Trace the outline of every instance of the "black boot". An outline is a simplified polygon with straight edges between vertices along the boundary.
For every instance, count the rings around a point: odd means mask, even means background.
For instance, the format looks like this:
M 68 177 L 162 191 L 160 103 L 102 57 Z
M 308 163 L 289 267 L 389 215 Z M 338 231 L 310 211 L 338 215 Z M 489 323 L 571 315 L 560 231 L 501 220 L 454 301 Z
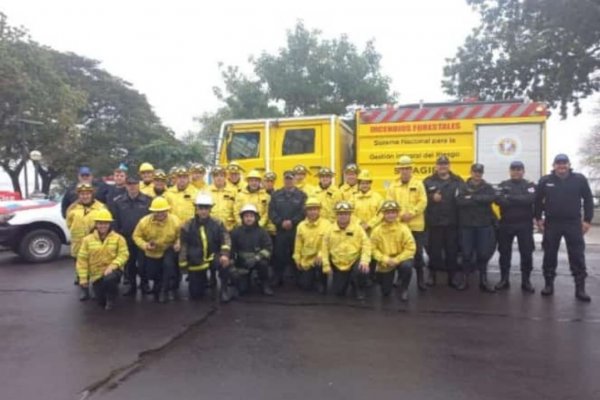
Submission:
M 576 287 L 575 296 L 577 300 L 584 302 L 589 302 L 591 301 L 591 297 L 586 293 L 585 286 L 585 281 L 584 279 L 580 279 L 575 283 Z
M 151 289 L 147 280 L 142 280 L 140 284 L 140 289 L 141 293 L 145 295 L 148 294 L 152 293 L 152 289 Z
M 128 297 L 135 297 L 137 293 L 137 288 L 135 285 L 131 285 L 129 289 L 124 293 L 123 292 L 123 296 Z
M 554 293 L 554 279 L 552 278 L 545 278 L 545 287 L 542 289 L 541 294 L 543 296 L 552 296 Z
M 490 285 L 489 285 L 487 277 L 487 268 L 480 268 L 480 282 L 479 287 L 482 292 L 490 293 L 494 293 L 495 292 L 494 288 Z
M 428 277 L 427 278 L 426 285 L 431 287 L 435 286 L 437 282 L 436 271 L 431 269 L 429 269 Z
M 409 298 L 408 290 L 410 282 L 410 279 L 406 279 L 401 282 L 400 287 L 400 300 L 403 302 L 407 302 Z
M 273 296 L 274 294 L 274 293 L 269 283 L 268 282 L 264 282 L 263 284 L 262 282 L 262 291 L 264 295 L 269 296 Z
M 113 309 L 114 307 L 114 301 L 111 297 L 107 297 L 104 305 L 104 309 L 107 311 L 109 311 Z
M 79 300 L 81 301 L 85 301 L 89 299 L 90 299 L 90 295 L 89 288 L 87 287 L 80 287 L 80 293 Z
M 232 297 L 231 292 L 230 294 L 230 289 L 228 284 L 222 284 L 220 292 L 220 301 L 223 303 L 227 303 L 231 301 Z
M 416 268 L 417 284 L 418 289 L 421 291 L 425 291 L 427 290 L 427 286 L 425 283 L 424 275 L 424 271 L 422 267 L 420 268 Z
M 509 270 L 501 269 L 501 278 L 499 282 L 495 285 L 495 290 L 501 291 L 502 290 L 506 290 L 510 288 L 509 274 Z
M 522 272 L 522 278 L 521 287 L 522 291 L 526 292 L 527 293 L 533 293 L 536 291 L 535 290 L 532 284 L 531 285 L 530 276 L 531 272 L 529 271 L 527 272 Z
M 461 273 L 452 273 L 453 286 L 452 287 L 459 291 L 463 291 L 469 288 L 469 274 L 464 272 L 459 272 Z

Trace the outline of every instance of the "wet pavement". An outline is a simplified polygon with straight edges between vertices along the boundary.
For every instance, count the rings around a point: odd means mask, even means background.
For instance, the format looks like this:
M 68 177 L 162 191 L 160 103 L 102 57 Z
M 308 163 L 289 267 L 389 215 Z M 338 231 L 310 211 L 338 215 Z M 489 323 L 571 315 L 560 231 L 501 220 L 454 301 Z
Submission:
M 513 287 L 507 292 L 482 295 L 475 285 L 463 294 L 440 284 L 424 294 L 418 294 L 413 281 L 409 304 L 380 299 L 376 287 L 366 302 L 306 294 L 287 288 L 270 299 L 257 295 L 217 308 L 208 299 L 194 304 L 185 300 L 165 305 L 154 304 L 151 300 L 121 298 L 114 312 L 108 314 L 93 303 L 80 304 L 76 287 L 72 285 L 72 261 L 66 257 L 47 265 L 27 265 L 9 253 L 0 253 L 0 383 L 2 399 L 225 399 L 304 399 L 308 398 L 353 399 L 373 397 L 384 399 L 600 399 L 600 244 L 588 245 L 588 290 L 593 297 L 591 305 L 575 302 L 565 254 L 561 253 L 556 295 L 549 299 L 541 298 L 540 251 L 536 252 L 534 283 L 538 291 L 532 296 L 520 292 L 518 268 L 512 272 Z M 497 282 L 497 261 L 491 261 L 491 281 Z

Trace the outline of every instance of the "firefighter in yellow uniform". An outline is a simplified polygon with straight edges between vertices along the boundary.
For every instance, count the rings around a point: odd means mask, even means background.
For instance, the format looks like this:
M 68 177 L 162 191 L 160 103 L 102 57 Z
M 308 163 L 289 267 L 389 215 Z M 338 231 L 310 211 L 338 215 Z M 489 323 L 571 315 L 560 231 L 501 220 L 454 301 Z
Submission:
M 399 177 L 398 181 L 392 184 L 388 189 L 386 195 L 386 199 L 396 201 L 400 206 L 399 220 L 407 225 L 411 230 L 416 246 L 416 252 L 414 258 L 414 266 L 417 276 L 417 281 L 418 289 L 422 291 L 426 291 L 426 286 L 424 278 L 424 269 L 423 248 L 425 240 L 425 210 L 427 206 L 427 196 L 423 182 L 413 176 L 413 166 L 412 159 L 408 156 L 402 156 L 399 160 L 395 170 Z
M 164 197 L 168 189 L 167 185 L 168 177 L 165 172 L 161 169 L 157 169 L 154 171 L 153 190 L 150 197 L 154 198 L 155 197 L 162 196 Z
M 273 195 L 272 194 L 275 190 L 275 183 L 277 179 L 277 175 L 275 172 L 269 171 L 264 174 L 263 181 L 263 187 L 269 195 Z
M 211 216 L 222 221 L 228 231 L 230 231 L 235 227 L 237 219 L 234 213 L 234 208 L 237 192 L 237 190 L 227 184 L 226 175 L 226 169 L 221 166 L 216 166 L 211 169 L 211 172 L 213 183 L 208 186 L 206 193 L 212 197 L 214 205 L 211 211 Z
M 91 232 L 94 227 L 93 212 L 106 208 L 104 204 L 94 198 L 94 188 L 91 184 L 83 183 L 79 183 L 76 188 L 78 198 L 76 202 L 70 205 L 66 213 L 66 224 L 70 232 L 71 238 L 71 256 L 77 259 L 77 257 L 83 238 Z
M 242 172 L 246 172 L 237 162 L 233 161 L 228 164 L 226 168 L 227 172 L 227 185 L 231 188 L 235 189 L 236 194 L 243 189 L 246 185 L 242 176 Z
M 178 217 L 180 221 L 186 221 L 194 217 L 195 213 L 195 207 L 194 202 L 198 191 L 189 181 L 189 173 L 185 167 L 180 167 L 175 171 L 176 177 L 176 184 L 168 190 L 166 195 L 164 196 L 168 201 L 171 207 L 171 212 Z
M 111 213 L 105 209 L 94 212 L 95 230 L 83 239 L 77 258 L 76 267 L 82 294 L 79 300 L 87 300 L 89 296 L 89 285 L 91 284 L 98 303 L 107 310 L 112 309 L 118 293 L 118 287 L 123 271 L 124 266 L 130 256 L 125 238 L 111 229 L 111 224 L 113 220 Z
M 270 200 L 270 196 L 265 189 L 261 188 L 261 184 L 262 176 L 260 172 L 256 170 L 251 170 L 246 177 L 246 187 L 242 188 L 237 194 L 234 209 L 234 213 L 238 218 L 237 225 L 242 226 L 241 213 L 241 209 L 248 204 L 253 204 L 257 209 L 260 216 L 258 223 L 259 227 L 267 229 L 269 221 L 268 213 Z
M 300 288 L 307 291 L 312 290 L 316 286 L 318 292 L 325 295 L 327 283 L 327 276 L 323 273 L 322 249 L 323 236 L 331 227 L 331 223 L 319 215 L 322 208 L 320 200 L 314 197 L 306 200 L 305 209 L 306 219 L 298 225 L 295 239 L 293 259 L 299 272 L 297 278 L 297 282 Z
M 359 167 L 355 164 L 348 164 L 344 169 L 344 183 L 340 186 L 335 199 L 335 203 L 342 201 L 351 201 L 353 196 L 358 190 L 358 175 L 360 172 Z
M 342 200 L 335 205 L 336 221 L 326 233 L 323 238 L 322 249 L 323 272 L 327 274 L 333 274 L 332 285 L 332 291 L 337 296 L 344 296 L 350 284 L 354 287 L 357 299 L 361 300 L 365 299 L 365 288 L 369 271 L 369 264 L 371 260 L 371 243 L 364 229 L 357 223 L 352 221 L 352 204 Z
M 178 285 L 178 269 L 177 253 L 180 249 L 180 234 L 181 222 L 178 217 L 168 211 L 172 208 L 164 197 L 155 197 L 149 209 L 151 213 L 140 220 L 133 233 L 133 239 L 137 246 L 144 251 L 144 266 L 149 280 L 154 281 L 153 292 L 155 301 L 162 303 L 175 298 Z
M 169 172 L 167 176 L 168 177 L 167 186 L 169 188 L 175 186 L 177 175 L 176 177 L 176 172 L 179 167 L 177 166 L 172 166 L 169 170 Z
M 154 197 L 153 190 L 153 186 L 154 172 L 155 170 L 152 164 L 145 162 L 140 165 L 138 172 L 142 181 L 140 184 L 140 192 L 141 192 L 149 196 Z
M 306 194 L 307 197 L 311 197 L 315 195 L 316 187 L 306 182 L 306 177 L 309 172 L 307 168 L 301 164 L 297 164 L 293 169 L 295 184 L 296 188 L 297 188 Z
M 373 258 L 376 260 L 376 272 L 378 280 L 381 286 L 382 296 L 387 297 L 391 293 L 393 285 L 395 272 L 397 271 L 399 277 L 400 287 L 400 297 L 402 301 L 408 301 L 408 289 L 412 275 L 413 259 L 416 250 L 416 246 L 411 232 L 407 225 L 399 221 L 399 216 L 401 209 L 397 202 L 390 200 L 386 200 L 380 209 L 383 216 L 383 222 L 375 228 L 371 234 L 371 238 Z
M 199 191 L 204 191 L 207 185 L 205 181 L 206 169 L 203 165 L 198 163 L 193 163 L 190 168 L 190 174 L 191 184 Z
M 360 224 L 369 235 L 373 228 L 379 224 L 381 220 L 381 216 L 379 211 L 384 199 L 380 194 L 372 189 L 372 178 L 368 170 L 362 170 L 358 177 L 358 191 L 353 196 L 351 202 L 353 204 L 355 221 Z
M 333 178 L 334 174 L 331 169 L 325 167 L 318 170 L 319 183 L 317 187 L 316 186 L 315 197 L 320 201 L 322 208 L 321 206 L 320 214 L 321 218 L 325 219 L 333 223 L 335 220 L 334 206 L 338 195 L 339 189 L 333 185 Z

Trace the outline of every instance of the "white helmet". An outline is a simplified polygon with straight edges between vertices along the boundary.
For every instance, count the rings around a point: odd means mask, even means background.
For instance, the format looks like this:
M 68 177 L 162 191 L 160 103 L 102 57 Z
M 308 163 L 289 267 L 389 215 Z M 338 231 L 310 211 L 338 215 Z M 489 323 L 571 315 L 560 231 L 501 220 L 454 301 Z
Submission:
M 212 207 L 214 204 L 212 197 L 210 195 L 203 193 L 199 193 L 196 197 L 195 201 L 195 205 L 199 205 L 208 206 Z
M 240 216 L 247 212 L 252 212 L 259 216 L 259 213 L 256 206 L 253 204 L 247 204 L 243 206 L 240 212 Z

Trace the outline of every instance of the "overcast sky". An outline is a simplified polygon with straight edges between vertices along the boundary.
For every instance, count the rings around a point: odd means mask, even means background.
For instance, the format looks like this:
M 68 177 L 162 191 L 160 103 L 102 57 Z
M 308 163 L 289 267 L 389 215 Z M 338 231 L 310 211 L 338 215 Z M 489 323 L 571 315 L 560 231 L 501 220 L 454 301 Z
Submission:
M 239 65 L 248 70 L 247 58 L 263 51 L 272 52 L 285 44 L 285 32 L 301 18 L 309 29 L 320 29 L 327 38 L 336 37 L 345 32 L 361 49 L 367 40 L 374 39 L 377 50 L 382 54 L 382 71 L 392 78 L 392 89 L 400 93 L 400 103 L 424 101 L 433 102 L 447 99 L 440 86 L 445 58 L 451 57 L 478 20 L 478 15 L 472 12 L 464 0 L 428 0 L 369 3 L 365 1 L 318 1 L 312 0 L 271 2 L 262 0 L 202 2 L 178 0 L 141 2 L 108 0 L 93 2 L 77 0 L 2 0 L 0 10 L 7 14 L 11 25 L 24 25 L 37 41 L 62 51 L 70 51 L 102 61 L 102 66 L 111 73 L 130 81 L 136 89 L 145 94 L 162 121 L 179 135 L 196 128 L 192 117 L 217 108 L 219 104 L 212 94 L 212 87 L 221 83 L 217 62 Z M 564 150 L 575 158 L 581 138 L 588 133 L 593 121 L 587 113 L 560 123 L 557 116 L 551 118 L 548 129 L 548 155 Z M 584 104 L 587 112 L 594 105 L 591 101 Z

